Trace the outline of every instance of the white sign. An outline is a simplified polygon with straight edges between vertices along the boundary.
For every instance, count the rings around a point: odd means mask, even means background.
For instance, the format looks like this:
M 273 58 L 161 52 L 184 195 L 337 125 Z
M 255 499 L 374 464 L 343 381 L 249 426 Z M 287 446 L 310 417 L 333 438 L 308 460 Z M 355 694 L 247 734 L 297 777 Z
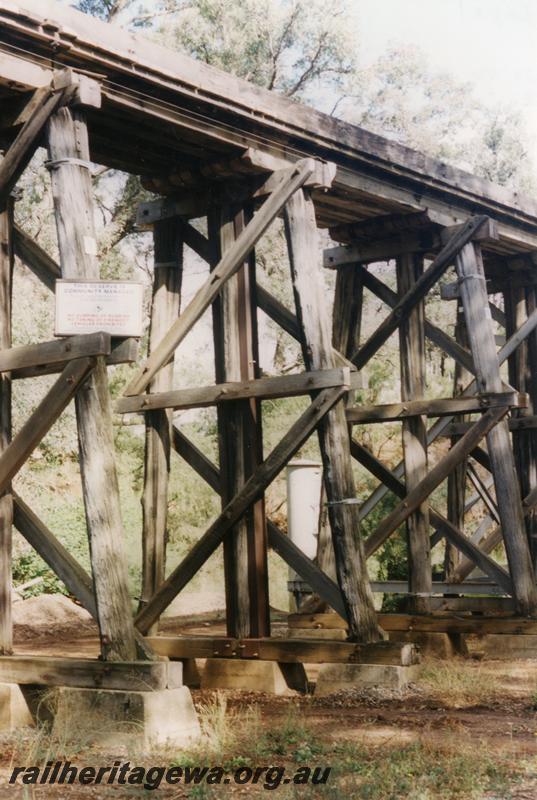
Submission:
M 142 335 L 143 325 L 143 284 L 129 281 L 71 280 L 56 280 L 56 309 L 55 334 L 59 336 L 90 333 L 102 331 L 118 337 L 138 337 Z

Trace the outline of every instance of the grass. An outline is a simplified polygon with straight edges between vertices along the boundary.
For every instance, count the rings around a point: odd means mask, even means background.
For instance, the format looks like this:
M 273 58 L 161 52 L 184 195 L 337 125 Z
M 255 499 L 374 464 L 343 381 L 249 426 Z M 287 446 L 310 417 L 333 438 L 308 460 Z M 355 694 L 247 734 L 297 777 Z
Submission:
M 420 683 L 431 697 L 440 700 L 446 705 L 453 707 L 459 707 L 477 705 L 487 705 L 500 695 L 501 687 L 498 677 L 487 670 L 485 665 L 477 664 L 471 661 L 453 659 L 445 662 L 439 662 L 433 661 L 426 663 L 420 677 Z
M 433 738 L 426 734 L 409 744 L 397 744 L 397 732 L 391 741 L 382 745 L 349 741 L 343 725 L 336 738 L 325 736 L 320 719 L 312 719 L 298 704 L 291 703 L 283 714 L 263 718 L 259 706 L 243 707 L 230 706 L 225 693 L 217 693 L 198 708 L 203 737 L 196 745 L 177 753 L 174 749 L 125 753 L 125 758 L 136 764 L 190 767 L 220 766 L 229 774 L 239 767 L 285 767 L 288 776 L 305 767 L 332 768 L 327 785 L 278 785 L 277 800 L 337 800 L 485 800 L 508 800 L 512 795 L 512 789 L 523 779 L 528 767 L 520 754 L 511 759 L 490 749 L 489 742 L 464 733 L 445 732 L 443 737 L 437 729 Z M 11 764 L 44 764 L 47 759 L 69 759 L 78 764 L 109 764 L 119 755 L 117 747 L 113 756 L 89 745 L 90 730 L 81 729 L 78 720 L 76 730 L 62 725 L 54 737 L 43 727 L 24 736 L 3 742 L 3 762 L 10 758 Z M 236 796 L 237 787 L 226 789 L 224 794 L 221 787 L 202 784 L 188 789 L 188 798 L 200 800 Z M 260 784 L 243 788 L 249 796 L 266 796 L 267 789 Z M 162 786 L 162 798 L 172 796 Z M 347 735 L 352 735 L 352 728 L 347 727 Z M 110 796 L 115 797 L 114 789 L 110 789 Z

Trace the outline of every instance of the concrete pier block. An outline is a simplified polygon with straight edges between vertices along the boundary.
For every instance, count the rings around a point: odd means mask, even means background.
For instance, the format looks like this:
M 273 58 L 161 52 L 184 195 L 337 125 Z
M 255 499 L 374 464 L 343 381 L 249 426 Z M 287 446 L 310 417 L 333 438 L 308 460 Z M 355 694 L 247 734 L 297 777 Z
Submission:
M 200 726 L 189 689 L 185 687 L 144 692 L 136 691 L 84 689 L 61 687 L 57 691 L 53 728 L 53 733 L 68 741 L 71 735 L 79 741 L 83 739 L 88 743 L 95 741 L 100 744 L 135 743 L 145 746 L 184 746 L 196 740 L 200 734 Z
M 34 725 L 34 720 L 26 699 L 21 688 L 18 684 L 0 684 L 0 732 L 9 732 L 19 728 Z
M 292 693 L 292 689 L 288 685 L 278 663 L 273 661 L 217 658 L 219 659 L 207 659 L 202 675 L 201 684 L 201 689 L 238 689 L 246 691 L 260 691 L 272 694 L 283 695 Z
M 315 696 L 323 696 L 347 689 L 357 688 L 378 687 L 393 689 L 399 689 L 417 678 L 421 669 L 419 665 L 405 666 L 366 664 L 348 664 L 326 663 L 320 667 L 315 692 Z

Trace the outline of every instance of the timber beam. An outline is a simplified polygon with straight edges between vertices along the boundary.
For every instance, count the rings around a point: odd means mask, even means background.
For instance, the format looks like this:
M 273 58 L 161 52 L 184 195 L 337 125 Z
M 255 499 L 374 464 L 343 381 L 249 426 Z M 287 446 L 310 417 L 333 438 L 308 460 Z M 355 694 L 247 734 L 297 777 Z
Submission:
M 33 345 L 27 345 L 0 350 L 0 373 L 11 372 L 13 377 L 20 377 L 20 373 L 29 368 L 41 368 L 45 370 L 51 366 L 59 370 L 64 368 L 68 362 L 74 359 L 111 354 L 111 338 L 109 334 L 102 332 L 78 335 Z
M 0 682 L 28 685 L 62 686 L 92 689 L 135 691 L 147 692 L 168 689 L 180 688 L 183 684 L 182 664 L 164 661 L 105 662 L 101 660 L 25 655 L 0 656 Z
M 238 182 L 221 184 L 215 183 L 213 179 L 196 183 L 196 193 L 188 192 L 183 196 L 176 199 L 167 197 L 141 203 L 137 209 L 136 224 L 142 228 L 150 226 L 160 220 L 181 216 L 184 220 L 206 216 L 208 209 L 216 204 L 233 202 L 243 204 L 248 201 L 259 201 L 271 195 L 283 180 L 295 173 L 297 167 L 306 162 L 311 164 L 312 169 L 304 184 L 306 188 L 324 190 L 330 188 L 336 173 L 335 165 L 312 159 L 305 159 L 282 169 L 281 167 L 269 175 Z
M 388 664 L 406 666 L 419 663 L 419 652 L 413 644 L 384 641 L 366 644 L 361 644 L 332 641 L 281 639 L 242 639 L 218 637 L 156 636 L 147 639 L 154 651 L 171 659 L 208 658 L 229 658 L 251 660 L 270 660 L 286 663 L 357 663 Z M 338 615 L 331 613 L 330 617 L 341 620 Z
M 472 397 L 460 397 L 425 400 L 412 400 L 405 402 L 380 405 L 362 406 L 352 406 L 346 410 L 348 422 L 353 425 L 379 423 L 390 421 L 402 421 L 408 418 L 420 416 L 439 417 L 480 412 L 487 409 L 502 406 L 510 408 L 526 408 L 528 404 L 528 396 L 524 393 L 520 393 L 516 392 L 485 393 Z M 469 429 L 472 423 L 468 423 L 465 430 Z
M 487 617 L 483 616 L 473 617 L 450 616 L 446 614 L 412 614 L 382 613 L 378 616 L 380 626 L 386 631 L 440 632 L 453 633 L 483 634 L 495 633 L 508 635 L 515 634 L 537 634 L 537 620 L 517 617 L 508 618 L 504 617 Z M 302 614 L 298 613 L 289 615 L 288 622 L 290 629 L 305 629 L 333 628 L 346 629 L 346 622 L 336 615 L 327 613 L 313 614 Z
M 298 374 L 222 383 L 210 386 L 156 393 L 147 395 L 122 398 L 116 402 L 115 411 L 119 413 L 138 413 L 167 408 L 180 410 L 208 407 L 228 402 L 255 398 L 261 400 L 307 395 L 314 391 L 327 388 L 340 387 L 350 388 L 349 371 L 345 368 L 312 371 Z

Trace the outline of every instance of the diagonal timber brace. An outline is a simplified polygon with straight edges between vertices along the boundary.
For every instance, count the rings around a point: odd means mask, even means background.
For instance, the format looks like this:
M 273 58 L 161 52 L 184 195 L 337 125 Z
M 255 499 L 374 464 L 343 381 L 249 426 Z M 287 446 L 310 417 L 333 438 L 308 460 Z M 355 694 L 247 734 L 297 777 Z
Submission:
M 177 595 L 192 578 L 221 543 L 226 535 L 254 502 L 261 497 L 265 490 L 312 433 L 320 421 L 348 391 L 348 386 L 339 388 L 322 390 L 265 460 L 250 477 L 235 497 L 228 503 L 219 516 L 198 541 L 187 555 L 155 593 L 147 605 L 137 616 L 135 622 L 140 632 L 145 633 Z
M 8 197 L 34 153 L 48 120 L 55 111 L 72 97 L 73 89 L 70 85 L 55 89 L 53 85 L 36 90 L 28 102 L 27 106 L 29 110 L 24 124 L 0 163 L 0 206 L 4 206 Z
M 367 556 L 372 555 L 387 539 L 438 486 L 447 476 L 452 469 L 465 458 L 489 431 L 507 414 L 509 407 L 505 406 L 488 410 L 457 443 L 453 446 L 445 457 L 433 467 L 417 486 L 412 489 L 402 502 L 386 517 L 369 537 L 365 546 Z
M 457 254 L 476 234 L 483 225 L 487 223 L 488 217 L 478 216 L 469 219 L 449 240 L 438 255 L 410 290 L 401 298 L 388 316 L 384 321 L 369 338 L 367 342 L 352 356 L 351 360 L 359 370 L 371 359 L 398 327 L 402 318 L 406 316 L 425 296 L 453 261 Z
M 267 521 L 268 541 L 273 550 L 296 572 L 302 577 L 321 598 L 341 616 L 346 618 L 346 613 L 340 590 L 336 583 L 332 580 L 310 559 L 295 545 L 287 535 L 283 534 L 277 525 L 269 519 Z M 173 430 L 173 442 L 175 451 L 183 457 L 199 476 L 203 478 L 214 491 L 219 493 L 220 481 L 220 475 L 216 466 L 174 425 Z
M 517 348 L 537 327 L 537 309 L 530 314 L 528 318 L 498 351 L 498 360 L 501 365 L 515 352 Z M 449 416 L 438 420 L 428 430 L 427 439 L 428 445 L 432 444 L 435 440 L 446 432 L 453 421 L 453 417 Z M 376 506 L 389 490 L 386 486 L 382 485 L 375 489 L 362 505 L 362 513 L 363 517 L 367 516 Z M 462 393 L 460 397 L 468 397 L 475 393 L 476 389 L 475 381 L 471 381 Z M 401 461 L 393 470 L 394 475 L 399 478 L 403 475 L 404 469 L 403 463 Z
M 508 573 L 464 535 L 457 527 L 446 519 L 433 508 L 429 507 L 431 523 L 462 553 L 469 559 L 471 559 L 472 569 L 477 566 L 508 593 L 512 594 L 512 585 Z M 386 467 L 369 451 L 353 439 L 351 443 L 351 450 L 353 457 L 388 487 L 392 492 L 403 499 L 406 495 L 406 487 L 393 472 Z M 430 542 L 433 544 L 434 536 Z
M 215 299 L 228 279 L 238 271 L 251 251 L 293 194 L 300 189 L 314 170 L 314 162 L 310 158 L 297 163 L 295 169 L 282 180 L 249 222 L 223 256 L 204 285 L 197 293 L 178 319 L 165 335 L 125 390 L 127 396 L 143 393 L 156 373 L 168 361 L 172 354 L 194 325 Z
M 60 376 L 0 457 L 0 491 L 6 489 L 13 478 L 61 414 L 94 367 L 94 358 L 80 358 L 72 361 L 65 367 Z

